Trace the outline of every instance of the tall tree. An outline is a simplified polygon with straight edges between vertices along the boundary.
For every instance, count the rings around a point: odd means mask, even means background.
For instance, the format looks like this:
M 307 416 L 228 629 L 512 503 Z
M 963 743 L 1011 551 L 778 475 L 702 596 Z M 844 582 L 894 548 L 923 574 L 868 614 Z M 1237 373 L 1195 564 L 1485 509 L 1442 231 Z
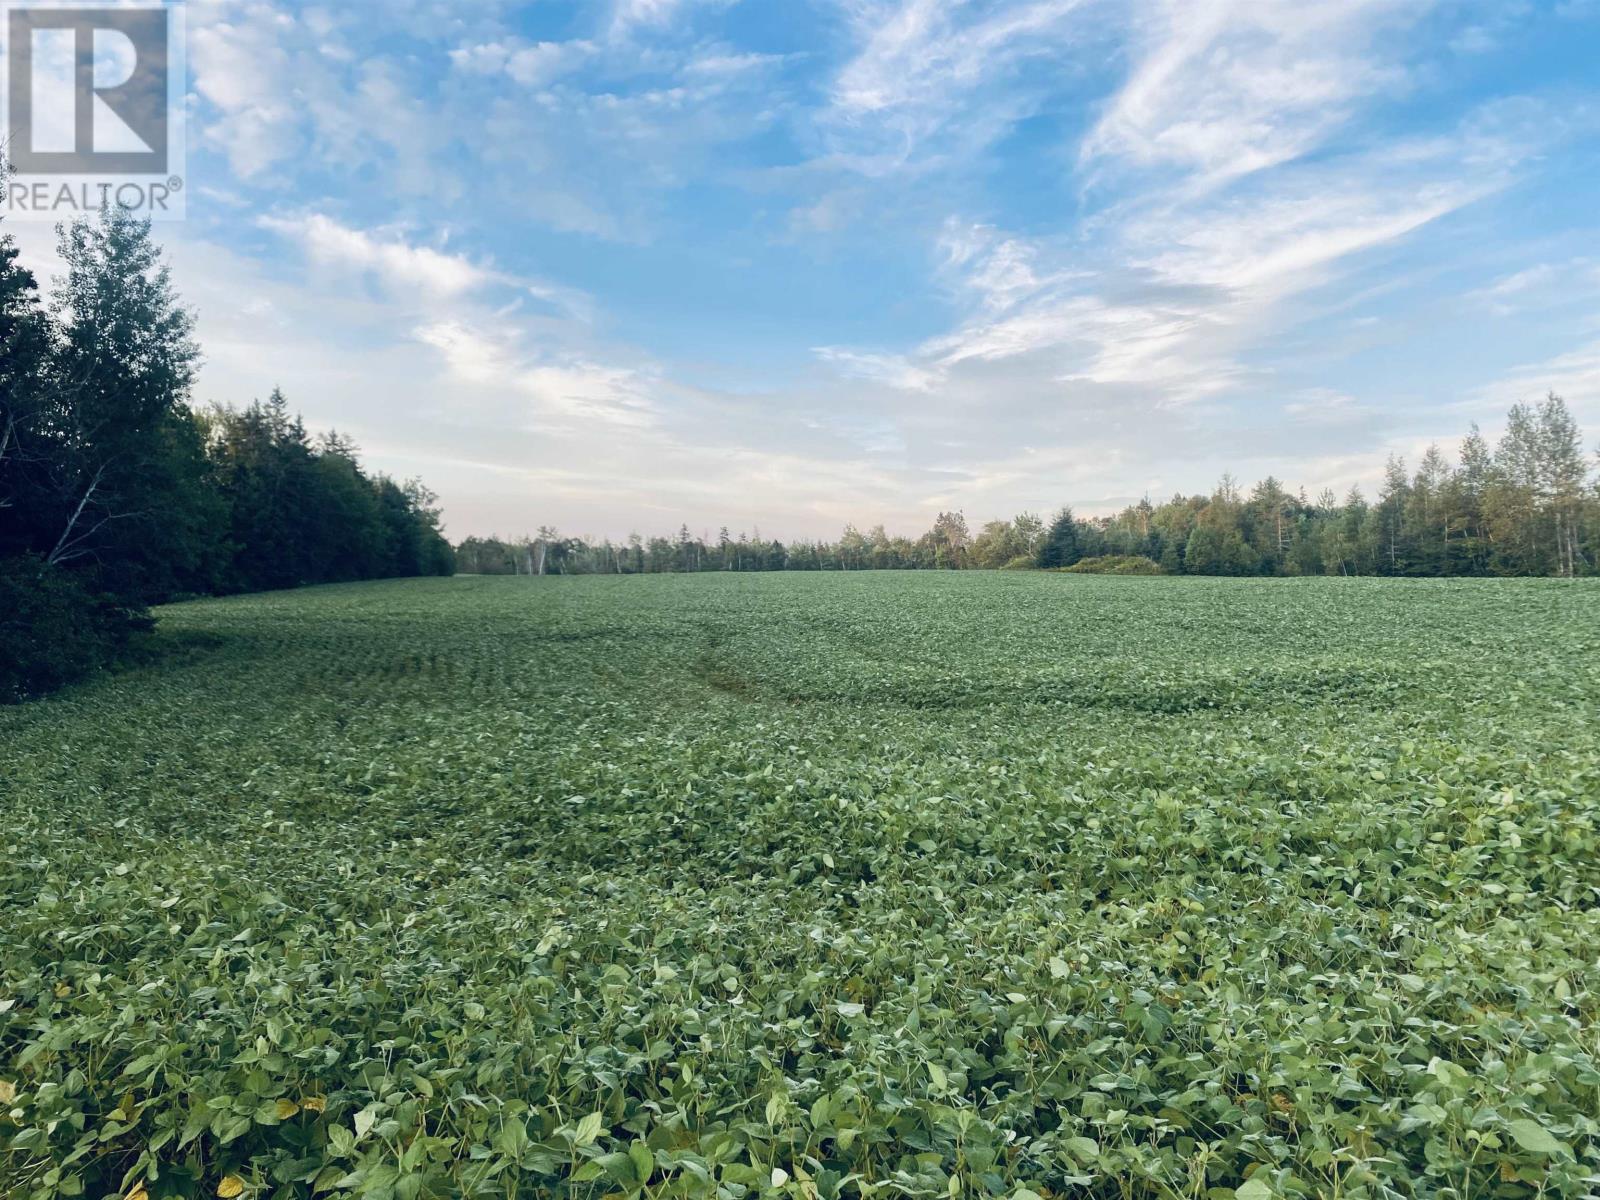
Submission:
M 1383 573 L 1394 575 L 1403 574 L 1409 561 L 1404 535 L 1405 525 L 1405 510 L 1410 488 L 1404 461 L 1400 456 L 1390 455 L 1386 464 L 1384 481 L 1376 510 L 1383 553 Z
M 967 565 L 967 556 L 972 540 L 964 514 L 958 511 L 939 513 L 932 529 L 925 538 L 934 558 L 934 565 L 941 568 L 959 569 Z
M 1403 539 L 1410 552 L 1409 573 L 1432 576 L 1444 573 L 1455 516 L 1449 511 L 1448 492 L 1452 469 L 1437 444 L 1431 444 L 1423 457 L 1406 496 L 1402 521 Z
M 191 336 L 192 318 L 178 301 L 147 222 L 113 206 L 94 222 L 80 220 L 62 229 L 58 249 L 67 271 L 51 306 L 59 331 L 54 370 L 60 394 L 62 452 L 58 477 L 58 533 L 46 554 L 53 564 L 90 563 L 103 586 L 136 606 L 202 582 L 218 524 L 218 507 L 209 494 L 201 424 L 186 404 L 199 352 Z
M 1567 577 L 1578 575 L 1585 563 L 1580 541 L 1587 469 L 1580 431 L 1564 400 L 1552 392 L 1540 406 L 1538 417 L 1539 481 L 1539 499 L 1550 510 L 1556 574 Z
M 40 301 L 35 275 L 21 264 L 13 239 L 7 234 L 0 238 L 0 514 L 0 556 L 35 551 L 52 527 L 45 511 L 55 500 L 52 461 L 62 448 L 58 445 L 59 399 L 49 377 L 51 347 L 50 324 Z M 4 177 L 0 174 L 0 200 L 4 197 Z
M 1481 574 L 1487 570 L 1492 553 L 1492 539 L 1485 518 L 1485 497 L 1492 485 L 1494 469 L 1491 451 L 1475 422 L 1461 445 L 1459 469 L 1452 475 L 1449 488 L 1451 504 L 1463 533 L 1459 549 L 1452 554 L 1452 567 L 1473 574 Z
M 1292 546 L 1295 527 L 1293 499 L 1276 478 L 1270 475 L 1254 488 L 1247 509 L 1251 533 L 1250 542 L 1269 573 L 1276 573 L 1288 559 Z
M 1078 524 L 1071 508 L 1063 507 L 1055 517 L 1045 535 L 1036 560 L 1041 569 L 1061 569 L 1075 565 L 1083 557 L 1078 534 Z

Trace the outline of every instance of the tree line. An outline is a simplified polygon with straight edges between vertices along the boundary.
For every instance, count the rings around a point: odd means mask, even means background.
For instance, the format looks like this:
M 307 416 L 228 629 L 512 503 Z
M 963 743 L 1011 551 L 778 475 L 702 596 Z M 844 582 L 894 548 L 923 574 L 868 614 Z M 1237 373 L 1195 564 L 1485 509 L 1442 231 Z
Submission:
M 417 482 L 403 484 L 365 471 L 351 442 L 334 434 L 313 440 L 279 393 L 240 412 L 222 406 L 198 411 L 188 403 L 199 357 L 191 315 L 181 304 L 146 223 L 115 207 L 95 221 L 79 220 L 58 232 L 64 273 L 47 299 L 9 236 L 0 237 L 0 701 L 47 689 L 103 666 L 149 623 L 149 606 L 182 597 L 381 577 L 452 572 L 454 554 L 441 532 L 435 499 Z
M 962 512 L 943 512 L 921 537 L 892 536 L 880 525 L 865 533 L 850 525 L 836 541 L 775 541 L 722 529 L 715 538 L 693 535 L 685 525 L 674 537 L 632 535 L 622 542 L 565 537 L 548 526 L 523 539 L 469 538 L 456 549 L 460 571 L 477 574 L 638 574 L 670 572 L 905 569 L 1098 569 L 1183 575 L 1576 576 L 1600 574 L 1600 490 L 1577 423 L 1562 398 L 1552 394 L 1539 404 L 1517 404 L 1509 412 L 1504 434 L 1493 447 L 1474 425 L 1454 462 L 1435 444 L 1412 472 L 1399 457 L 1390 457 L 1378 495 L 1369 499 L 1359 487 L 1307 497 L 1270 476 L 1246 492 L 1230 475 L 1208 495 L 1177 495 L 1158 505 L 1147 498 L 1111 516 L 1081 519 L 1065 508 L 1047 522 L 1034 513 L 988 522 L 974 533 Z

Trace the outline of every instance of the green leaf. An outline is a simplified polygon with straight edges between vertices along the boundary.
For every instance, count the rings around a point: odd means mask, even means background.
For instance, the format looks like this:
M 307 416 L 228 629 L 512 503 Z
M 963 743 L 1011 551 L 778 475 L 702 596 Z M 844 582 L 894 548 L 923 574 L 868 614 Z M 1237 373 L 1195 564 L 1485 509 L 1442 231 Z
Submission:
M 648 1183 L 654 1171 L 654 1156 L 650 1149 L 642 1142 L 635 1141 L 629 1148 L 627 1153 L 632 1162 L 638 1184 L 642 1186 Z
M 1261 1168 L 1235 1191 L 1236 1200 L 1271 1200 L 1276 1194 L 1266 1179 L 1268 1172 L 1265 1168 Z
M 637 1179 L 634 1163 L 629 1154 L 624 1152 L 612 1152 L 600 1156 L 595 1160 L 607 1176 L 617 1184 L 631 1189 L 639 1186 L 641 1181 Z
M 519 1160 L 530 1144 L 526 1128 L 520 1120 L 508 1119 L 494 1138 L 494 1147 L 510 1158 Z
M 599 1111 L 587 1115 L 578 1122 L 573 1135 L 573 1144 L 578 1147 L 587 1147 L 596 1141 L 603 1129 L 603 1116 Z
M 1511 1134 L 1519 1146 L 1532 1153 L 1553 1156 L 1567 1152 L 1568 1148 L 1540 1124 L 1533 1120 L 1525 1118 L 1511 1121 L 1508 1127 Z
M 827 1094 L 819 1096 L 813 1103 L 810 1112 L 811 1125 L 815 1129 L 819 1129 L 827 1125 L 832 1114 L 831 1097 Z

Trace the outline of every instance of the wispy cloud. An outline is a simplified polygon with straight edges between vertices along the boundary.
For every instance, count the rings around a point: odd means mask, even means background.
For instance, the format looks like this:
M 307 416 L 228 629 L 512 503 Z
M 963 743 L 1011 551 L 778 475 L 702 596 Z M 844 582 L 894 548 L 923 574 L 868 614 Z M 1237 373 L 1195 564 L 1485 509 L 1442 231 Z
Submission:
M 1506 184 L 1506 171 L 1463 180 L 1449 173 L 1462 144 L 1448 139 L 1421 147 L 1394 147 L 1294 172 L 1252 192 L 1179 205 L 1166 193 L 1152 193 L 1138 206 L 1124 206 L 1100 225 L 1098 247 L 1009 236 L 987 226 L 948 223 L 939 238 L 938 256 L 971 314 L 954 330 L 924 343 L 892 372 L 880 371 L 874 377 L 925 391 L 962 363 L 1029 357 L 1056 382 L 1139 386 L 1162 405 L 1189 403 L 1237 387 L 1252 374 L 1244 355 L 1271 332 L 1283 302 L 1325 284 L 1341 262 L 1396 241 Z M 877 351 L 848 354 L 835 348 L 829 359 L 850 366 L 895 362 Z
M 1522 61 L 1600 18 L 1594 0 L 1517 7 L 1492 0 L 805 0 L 777 6 L 719 0 L 611 0 L 587 6 L 389 0 L 379 22 L 362 8 L 289 0 L 191 0 L 193 220 L 172 235 L 183 287 L 203 309 L 208 399 L 281 380 L 322 413 L 355 412 L 416 469 L 437 461 L 449 507 L 473 528 L 513 531 L 549 516 L 604 532 L 640 512 L 677 520 L 756 518 L 780 536 L 876 515 L 915 528 L 936 504 L 984 514 L 1204 486 L 1224 467 L 1332 483 L 1431 429 L 1550 386 L 1595 396 L 1593 218 L 1581 209 L 1594 169 L 1569 148 L 1597 128 L 1594 81 L 1573 70 L 1549 80 Z
M 833 102 L 846 112 L 874 113 L 918 111 L 926 124 L 961 107 L 961 93 L 989 83 L 1024 58 L 1050 56 L 1069 35 L 1069 18 L 1086 6 L 1087 0 L 1037 0 L 1015 5 L 946 4 L 938 0 L 893 0 L 858 7 L 853 20 L 864 41 L 861 50 L 839 73 L 833 89 Z
M 309 258 L 319 265 L 375 275 L 391 288 L 422 289 L 427 295 L 450 300 L 493 283 L 514 282 L 493 269 L 457 255 L 426 246 L 415 246 L 396 236 L 381 236 L 341 224 L 324 214 L 312 213 L 293 217 L 270 215 L 258 219 L 260 226 L 299 244 Z
M 951 4 L 938 0 L 865 0 L 850 7 L 849 21 L 859 49 L 837 72 L 830 91 L 830 109 L 820 117 L 835 163 L 871 176 L 915 164 L 928 157 L 947 161 L 978 150 L 1000 136 L 1012 121 L 1028 113 L 1061 73 L 1090 53 L 1104 31 L 1083 16 L 1105 0 L 1026 0 L 1020 3 L 971 2 Z M 1029 66 L 1046 77 L 1039 83 L 1024 82 Z
M 1465 406 L 1467 413 L 1482 420 L 1491 428 L 1497 427 L 1500 419 L 1511 404 L 1538 400 L 1551 391 L 1566 399 L 1591 440 L 1588 448 L 1600 455 L 1600 442 L 1595 441 L 1596 426 L 1600 426 L 1600 336 L 1583 344 L 1545 359 L 1519 364 L 1499 379 L 1477 389 Z
M 641 427 L 654 423 L 651 379 L 637 369 L 594 362 L 570 353 L 539 355 L 528 348 L 518 329 L 452 321 L 422 325 L 414 331 L 418 341 L 440 352 L 454 381 L 486 390 L 485 400 L 523 398 L 532 402 L 521 425 L 540 428 L 559 420 L 576 423 L 579 428 L 590 425 Z
M 941 379 L 937 371 L 917 365 L 904 355 L 867 352 L 840 347 L 819 347 L 814 351 L 822 360 L 855 377 L 874 381 L 902 390 L 927 392 L 932 390 Z
M 488 263 L 444 248 L 413 243 L 400 229 L 367 230 L 343 223 L 322 212 L 265 215 L 256 218 L 256 225 L 299 247 L 308 263 L 321 270 L 375 280 L 391 294 L 417 306 L 450 306 L 454 301 L 495 288 L 532 299 L 576 320 L 591 320 L 593 299 L 580 291 L 547 281 L 524 279 Z
M 522 87 L 543 88 L 576 69 L 598 52 L 596 44 L 586 40 L 530 43 L 509 39 L 456 47 L 449 50 L 449 59 L 457 70 L 471 75 L 490 76 L 504 75 Z
M 1430 0 L 1342 0 L 1335 4 L 1284 4 L 1237 0 L 1145 0 L 1135 6 L 1136 59 L 1133 71 L 1081 148 L 1085 163 L 1108 160 L 1134 166 L 1163 166 L 1194 173 L 1207 187 L 1294 160 L 1310 151 L 1361 106 L 1405 87 L 1408 80 L 1397 50 L 1406 43 L 1397 35 L 1426 11 Z

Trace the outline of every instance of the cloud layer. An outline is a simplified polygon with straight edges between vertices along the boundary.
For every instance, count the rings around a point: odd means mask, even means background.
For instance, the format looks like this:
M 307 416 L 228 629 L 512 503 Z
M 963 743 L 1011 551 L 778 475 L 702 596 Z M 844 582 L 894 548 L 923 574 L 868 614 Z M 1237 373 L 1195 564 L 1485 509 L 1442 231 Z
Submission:
M 1248 0 L 824 0 L 781 8 L 731 0 L 619 0 L 599 5 L 394 0 L 378 22 L 366 10 L 265 0 L 192 0 L 191 223 L 169 234 L 178 283 L 198 309 L 208 354 L 202 398 L 241 401 L 281 383 L 314 424 L 350 429 L 385 469 L 425 475 L 444 496 L 454 533 L 519 532 L 545 522 L 588 533 L 751 525 L 784 537 L 831 534 L 847 520 L 916 531 L 942 506 L 981 517 L 1070 502 L 1089 509 L 1269 471 L 1310 489 L 1368 478 L 1389 450 L 1411 451 L 1515 400 L 1557 386 L 1600 433 L 1600 276 L 1592 262 L 1595 106 L 1593 78 L 1563 47 L 1600 35 L 1600 10 L 1574 2 L 1507 21 L 1503 4 L 1388 0 L 1269 5 Z

